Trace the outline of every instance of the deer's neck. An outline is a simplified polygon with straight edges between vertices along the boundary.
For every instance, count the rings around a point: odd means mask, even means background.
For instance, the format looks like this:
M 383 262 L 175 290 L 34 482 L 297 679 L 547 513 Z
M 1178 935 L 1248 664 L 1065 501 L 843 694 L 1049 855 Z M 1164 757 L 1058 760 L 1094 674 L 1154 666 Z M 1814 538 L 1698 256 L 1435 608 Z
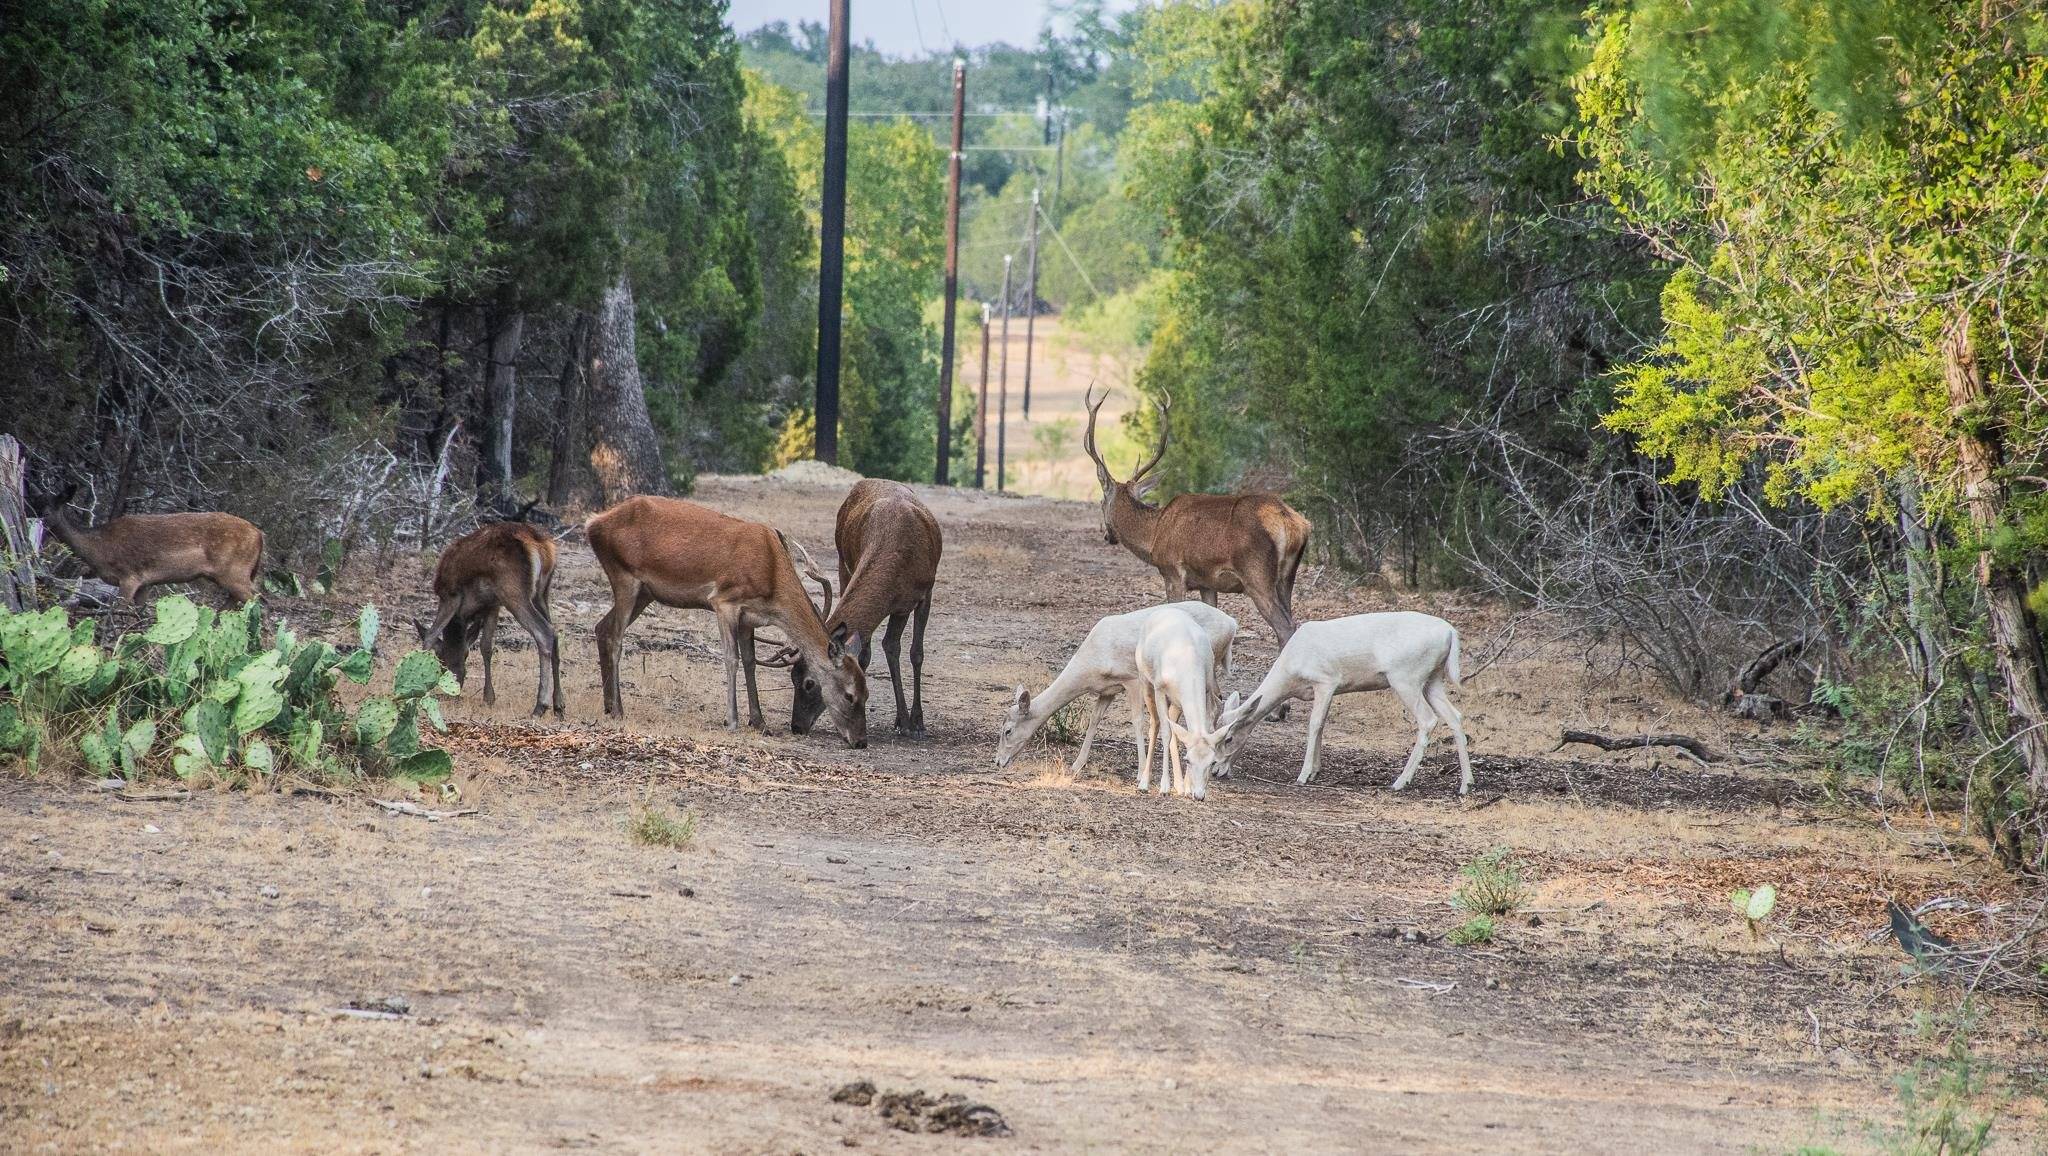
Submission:
M 1162 509 L 1140 502 L 1126 490 L 1120 488 L 1112 500 L 1110 522 L 1121 544 L 1141 560 L 1149 564 L 1155 564 L 1154 547 Z
M 855 633 L 869 638 L 889 615 L 896 575 L 887 573 L 885 567 L 876 567 L 864 558 L 854 568 L 825 626 L 828 634 L 833 627 L 842 623 Z
M 59 509 L 44 517 L 45 526 L 75 555 L 92 569 L 96 575 L 104 580 L 108 577 L 108 559 L 102 547 L 100 532 L 82 526 L 75 521 L 69 511 Z
M 1033 697 L 1029 713 L 1036 722 L 1042 722 L 1076 699 L 1088 694 L 1100 694 L 1116 683 L 1104 678 L 1101 672 L 1083 664 L 1078 654 L 1045 690 Z

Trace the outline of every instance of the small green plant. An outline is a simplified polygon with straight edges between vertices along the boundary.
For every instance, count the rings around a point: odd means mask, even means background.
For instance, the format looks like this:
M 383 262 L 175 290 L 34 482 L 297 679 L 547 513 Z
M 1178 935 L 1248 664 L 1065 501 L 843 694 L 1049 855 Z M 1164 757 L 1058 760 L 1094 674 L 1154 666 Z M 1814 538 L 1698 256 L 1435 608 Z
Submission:
M 320 779 L 345 779 L 363 771 L 430 782 L 444 780 L 453 768 L 448 754 L 421 745 L 418 721 L 446 730 L 436 695 L 455 695 L 459 688 L 430 652 L 414 651 L 399 662 L 391 695 L 371 697 L 350 718 L 334 694 L 340 681 L 369 682 L 379 621 L 374 606 L 365 606 L 356 625 L 359 647 L 345 652 L 319 639 L 302 641 L 281 625 L 268 648 L 262 644 L 259 607 L 217 612 L 178 594 L 159 599 L 151 627 L 120 637 L 109 649 L 95 644 L 92 620 L 71 624 L 62 608 L 19 613 L 0 610 L 0 754 L 13 754 L 34 768 L 50 753 L 75 758 L 97 774 L 138 778 L 149 766 L 166 766 L 181 778 L 271 776 L 288 769 Z
M 1982 1070 L 1970 1045 L 1978 1021 L 1971 1006 L 1966 1003 L 1951 1016 L 1921 1017 L 1917 1026 L 1923 1039 L 1947 1033 L 1942 1055 L 1922 1062 L 1899 1079 L 1900 1123 L 1879 1132 L 1877 1139 L 1883 1151 L 1901 1156 L 1974 1156 L 1987 1150 L 1999 1106 L 1980 1106 L 1986 1090 Z
M 1452 902 L 1454 907 L 1471 915 L 1500 917 L 1511 914 L 1522 906 L 1526 899 L 1526 883 L 1523 868 L 1507 847 L 1496 847 L 1478 856 L 1460 869 L 1458 883 L 1453 892 Z
M 1494 938 L 1496 929 L 1494 917 L 1486 914 L 1479 914 L 1473 916 L 1447 933 L 1445 941 L 1455 946 L 1469 946 L 1491 944 Z
M 1732 909 L 1745 920 L 1752 937 L 1761 938 L 1764 923 L 1773 912 L 1777 898 L 1777 890 L 1772 884 L 1764 884 L 1752 889 L 1739 889 L 1729 894 Z
M 674 850 L 685 850 L 695 838 L 696 816 L 687 811 L 678 816 L 668 808 L 656 806 L 650 802 L 642 802 L 628 818 L 628 832 L 633 841 L 643 845 L 665 847 Z
M 1084 732 L 1086 721 L 1083 704 L 1077 700 L 1062 707 L 1046 720 L 1043 730 L 1048 741 L 1063 745 L 1072 745 L 1078 742 Z M 1092 701 L 1087 707 L 1092 708 Z

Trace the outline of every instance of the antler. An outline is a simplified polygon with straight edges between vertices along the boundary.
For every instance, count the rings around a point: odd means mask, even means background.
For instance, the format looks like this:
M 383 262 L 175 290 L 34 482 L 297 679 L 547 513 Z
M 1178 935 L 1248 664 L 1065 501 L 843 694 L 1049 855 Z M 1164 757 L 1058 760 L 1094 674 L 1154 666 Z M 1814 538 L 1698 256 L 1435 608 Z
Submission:
M 819 584 L 823 594 L 823 609 L 820 615 L 821 621 L 831 617 L 833 598 L 832 584 L 819 569 L 810 555 L 800 542 L 779 531 L 778 533 L 786 547 L 793 548 L 797 557 L 799 567 L 805 576 Z
M 1151 458 L 1133 474 L 1131 480 L 1135 482 L 1143 478 L 1153 470 L 1161 461 L 1168 445 L 1169 428 L 1168 415 L 1173 402 L 1170 393 L 1162 393 L 1162 401 L 1157 405 L 1160 421 L 1160 441 L 1157 449 Z
M 800 650 L 795 645 L 785 645 L 773 655 L 767 658 L 756 657 L 756 665 L 774 668 L 783 668 L 791 666 L 800 656 Z
M 1106 494 L 1114 485 L 1114 480 L 1097 448 L 1095 434 L 1098 411 L 1107 399 L 1108 391 L 1099 402 L 1093 398 L 1094 383 L 1092 379 L 1083 398 L 1088 410 L 1088 420 L 1084 436 L 1084 449 L 1095 465 L 1100 483 Z

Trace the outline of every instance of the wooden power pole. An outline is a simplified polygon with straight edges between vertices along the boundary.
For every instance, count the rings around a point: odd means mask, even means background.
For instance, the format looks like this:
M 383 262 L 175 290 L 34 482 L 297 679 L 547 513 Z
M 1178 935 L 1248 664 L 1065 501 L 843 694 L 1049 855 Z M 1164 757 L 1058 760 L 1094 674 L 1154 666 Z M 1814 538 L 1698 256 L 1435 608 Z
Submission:
M 841 339 L 847 139 L 849 0 L 830 0 L 821 222 L 815 412 L 815 455 L 819 461 L 836 465 Z
M 979 403 L 977 409 L 976 436 L 976 462 L 975 485 L 977 489 L 984 489 L 986 482 L 986 445 L 989 372 L 989 335 L 992 307 L 984 301 L 981 308 L 980 329 L 980 352 Z
M 1030 421 L 1032 366 L 1036 305 L 1036 283 L 1038 260 L 1038 236 L 1040 189 L 1035 185 L 1031 199 L 1027 263 L 1026 346 L 1024 357 L 1022 408 L 1024 420 Z
M 997 455 L 997 491 L 1002 492 L 1005 486 L 1005 453 L 1007 402 L 1007 365 L 1009 349 L 1008 335 L 1011 306 L 1011 285 L 1012 255 L 1006 254 L 1004 258 L 1004 270 L 1000 337 L 1001 349 L 999 356 L 999 385 Z
M 966 67 L 965 60 L 955 59 L 953 73 L 953 116 L 946 206 L 945 259 L 941 365 L 937 401 L 937 444 L 934 483 L 940 485 L 950 485 L 950 435 L 954 358 L 960 194 L 962 160 Z

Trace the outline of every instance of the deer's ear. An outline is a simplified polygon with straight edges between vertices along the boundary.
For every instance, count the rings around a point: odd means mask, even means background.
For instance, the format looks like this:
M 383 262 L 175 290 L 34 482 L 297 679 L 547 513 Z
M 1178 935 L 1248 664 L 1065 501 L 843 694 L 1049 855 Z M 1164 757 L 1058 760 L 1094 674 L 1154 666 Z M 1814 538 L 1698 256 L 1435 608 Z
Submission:
M 1194 736 L 1180 723 L 1169 720 L 1169 725 L 1174 738 L 1184 745 L 1188 745 Z
M 842 622 L 831 632 L 828 642 L 828 657 L 837 660 L 847 651 L 847 642 L 851 635 L 850 629 L 846 623 Z
M 1019 710 L 1028 711 L 1031 705 L 1031 696 L 1028 690 L 1021 684 L 1016 689 L 1014 703 Z
M 1156 477 L 1149 477 L 1130 484 L 1130 490 L 1133 496 L 1140 499 L 1147 498 L 1157 487 L 1159 483 Z
M 416 631 L 421 642 L 426 643 L 429 638 L 429 629 L 427 625 L 416 618 L 412 618 L 412 624 Z

